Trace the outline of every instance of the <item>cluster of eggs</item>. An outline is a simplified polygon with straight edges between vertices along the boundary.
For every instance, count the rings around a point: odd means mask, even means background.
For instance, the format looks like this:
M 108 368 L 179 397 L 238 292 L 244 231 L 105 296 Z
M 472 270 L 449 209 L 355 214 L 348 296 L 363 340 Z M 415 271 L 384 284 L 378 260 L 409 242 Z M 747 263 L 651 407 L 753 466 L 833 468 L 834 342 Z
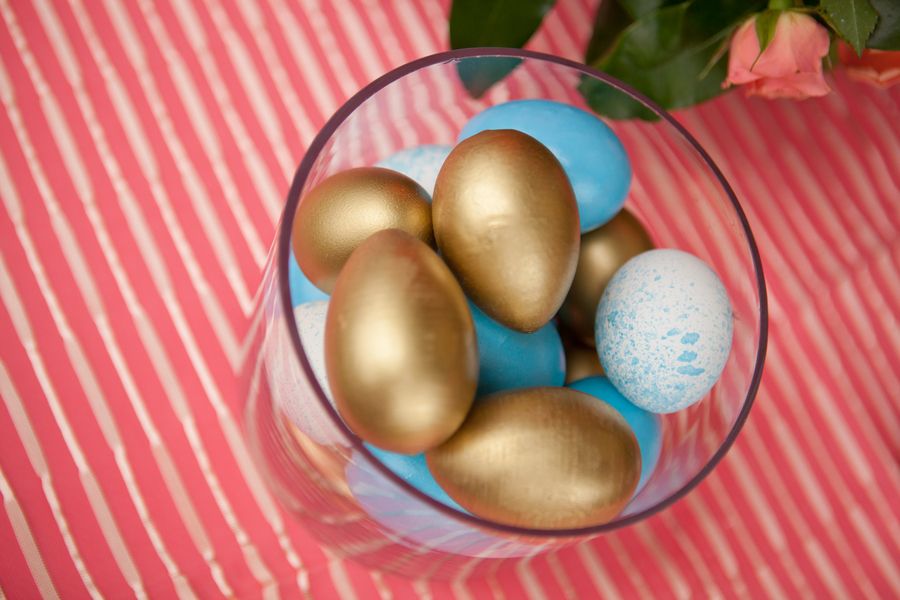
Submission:
M 719 378 L 731 350 L 732 310 L 723 284 L 706 263 L 680 250 L 655 248 L 639 220 L 622 208 L 631 183 L 631 168 L 620 140 L 602 120 L 573 106 L 542 100 L 525 100 L 496 105 L 475 116 L 463 129 L 455 147 L 421 146 L 404 150 L 373 166 L 340 171 L 318 184 L 302 199 L 293 221 L 291 290 L 297 324 L 316 377 L 346 424 L 386 466 L 424 493 L 449 506 L 502 524 L 541 529 L 574 529 L 614 519 L 651 476 L 661 449 L 660 413 L 675 412 L 701 400 Z

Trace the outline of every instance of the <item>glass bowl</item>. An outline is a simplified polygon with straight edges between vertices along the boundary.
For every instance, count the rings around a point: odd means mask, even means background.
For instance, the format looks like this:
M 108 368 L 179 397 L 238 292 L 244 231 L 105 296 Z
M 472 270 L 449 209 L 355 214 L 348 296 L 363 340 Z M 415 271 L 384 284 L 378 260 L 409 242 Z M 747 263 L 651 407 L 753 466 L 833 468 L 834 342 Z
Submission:
M 649 517 L 685 495 L 710 473 L 732 444 L 747 417 L 759 385 L 766 347 L 767 315 L 765 286 L 757 248 L 746 218 L 730 186 L 704 149 L 672 116 L 629 87 L 593 69 L 563 58 L 522 50 L 483 48 L 441 53 L 413 61 L 373 81 L 343 105 L 312 142 L 295 175 L 274 246 L 269 255 L 248 340 L 247 399 L 243 408 L 248 441 L 269 485 L 286 509 L 334 553 L 376 568 L 418 578 L 477 574 L 492 559 L 525 557 L 589 539 Z M 327 176 L 348 168 L 373 164 L 399 150 L 421 144 L 453 144 L 465 121 L 489 106 L 516 99 L 543 98 L 587 108 L 577 88 L 585 79 L 593 86 L 607 86 L 632 97 L 660 117 L 658 122 L 608 121 L 630 155 L 634 176 L 626 206 L 642 221 L 657 247 L 679 248 L 700 257 L 713 267 L 727 288 L 734 310 L 733 346 L 721 378 L 704 400 L 685 410 L 662 416 L 662 451 L 655 473 L 618 518 L 605 524 L 574 530 L 533 530 L 500 525 L 451 509 L 416 490 L 378 461 L 342 422 L 316 379 L 294 317 L 289 286 L 290 240 L 295 211 L 306 192 Z M 518 62 L 513 72 L 479 99 L 470 98 L 460 80 L 460 71 L 471 77 L 510 65 Z

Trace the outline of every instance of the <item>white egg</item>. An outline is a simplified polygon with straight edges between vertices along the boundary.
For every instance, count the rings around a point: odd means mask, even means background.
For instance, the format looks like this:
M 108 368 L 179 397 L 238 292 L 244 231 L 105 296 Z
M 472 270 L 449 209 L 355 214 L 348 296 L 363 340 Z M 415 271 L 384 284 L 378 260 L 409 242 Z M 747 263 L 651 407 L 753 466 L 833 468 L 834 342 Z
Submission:
M 413 179 L 427 191 L 429 195 L 433 194 L 436 179 L 442 165 L 452 149 L 450 145 L 422 145 L 404 149 L 378 162 L 375 166 L 386 168 L 399 172 Z
M 733 324 L 732 309 L 725 287 L 717 275 L 705 262 L 686 252 L 670 249 L 659 249 L 645 252 L 631 259 L 617 271 L 605 290 L 597 311 L 595 334 L 600 361 L 608 377 L 620 392 L 638 406 L 655 413 L 670 413 L 687 407 L 702 399 L 719 378 L 730 354 Z
M 268 345 L 271 351 L 267 352 L 266 365 L 270 388 L 275 405 L 295 426 L 314 440 L 323 444 L 335 443 L 342 440 L 344 436 L 319 402 L 311 384 L 289 342 L 286 328 L 276 327 L 274 331 L 284 331 L 280 338 Z M 324 362 L 324 330 L 329 301 L 316 301 L 303 304 L 294 308 L 294 315 L 302 345 L 313 372 L 326 397 L 334 406 Z
M 326 396 L 334 406 L 334 402 L 325 366 L 324 351 L 324 337 L 325 325 L 329 301 L 316 301 L 297 306 L 294 310 L 295 319 L 302 345 L 314 374 Z

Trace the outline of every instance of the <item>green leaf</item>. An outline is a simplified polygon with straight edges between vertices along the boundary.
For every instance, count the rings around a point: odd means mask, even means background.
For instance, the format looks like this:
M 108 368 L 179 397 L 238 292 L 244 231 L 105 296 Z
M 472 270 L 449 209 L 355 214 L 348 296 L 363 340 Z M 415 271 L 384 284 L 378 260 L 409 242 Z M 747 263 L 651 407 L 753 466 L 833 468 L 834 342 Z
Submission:
M 471 47 L 522 47 L 539 27 L 544 17 L 556 0 L 453 0 L 449 22 L 451 47 L 455 49 Z M 471 95 L 478 98 L 492 85 L 502 79 L 521 62 L 516 59 L 501 60 L 493 59 L 484 61 L 468 60 L 458 62 L 457 67 L 461 80 Z
M 585 62 L 589 64 L 598 60 L 610 49 L 614 46 L 620 33 L 633 22 L 633 18 L 628 14 L 616 0 L 601 0 L 596 13 L 593 32 L 585 55 Z
M 867 47 L 883 50 L 900 50 L 900 3 L 896 0 L 870 0 L 871 4 L 879 15 L 878 22 L 867 43 Z
M 727 62 L 720 50 L 723 42 L 747 16 L 765 8 L 766 0 L 689 0 L 676 5 L 662 8 L 639 19 L 623 31 L 615 47 L 593 65 L 639 90 L 667 109 L 690 106 L 720 94 L 727 70 Z M 653 118 L 652 113 L 640 104 L 602 82 L 585 78 L 578 87 L 589 105 L 599 113 L 615 118 Z
M 680 0 L 617 0 L 621 7 L 635 20 L 662 8 L 673 5 L 678 4 Z M 616 0 L 601 0 L 601 4 L 612 3 Z
M 860 54 L 866 46 L 866 42 L 873 31 L 878 20 L 878 15 L 869 0 L 822 0 L 820 9 L 834 26 L 838 34 L 844 39 Z
M 777 10 L 768 10 L 756 16 L 755 28 L 760 50 L 760 55 L 764 52 L 774 37 L 777 24 L 781 11 Z

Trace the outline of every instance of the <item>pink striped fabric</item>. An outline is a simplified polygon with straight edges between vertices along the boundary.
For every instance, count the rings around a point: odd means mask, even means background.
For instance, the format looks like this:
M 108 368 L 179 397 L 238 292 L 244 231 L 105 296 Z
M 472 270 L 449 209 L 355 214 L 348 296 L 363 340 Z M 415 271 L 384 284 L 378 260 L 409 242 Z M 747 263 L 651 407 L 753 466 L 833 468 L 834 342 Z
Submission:
M 900 597 L 900 180 L 900 91 L 879 91 L 834 75 L 832 96 L 802 103 L 753 100 L 736 93 L 678 115 L 718 162 L 744 204 L 762 251 L 769 284 L 771 329 L 767 370 L 752 418 L 725 461 L 698 489 L 659 516 L 587 544 L 517 563 L 490 563 L 453 582 L 409 581 L 369 571 L 329 555 L 276 504 L 251 462 L 240 428 L 235 379 L 256 284 L 293 171 L 318 128 L 348 95 L 393 66 L 447 48 L 446 2 L 347 0 L 181 1 L 0 0 L 0 249 L 0 498 L 0 597 L 76 597 L 552 598 L 569 597 Z M 577 59 L 586 42 L 597 0 L 561 0 L 529 47 Z M 446 122 L 459 125 L 449 106 Z

